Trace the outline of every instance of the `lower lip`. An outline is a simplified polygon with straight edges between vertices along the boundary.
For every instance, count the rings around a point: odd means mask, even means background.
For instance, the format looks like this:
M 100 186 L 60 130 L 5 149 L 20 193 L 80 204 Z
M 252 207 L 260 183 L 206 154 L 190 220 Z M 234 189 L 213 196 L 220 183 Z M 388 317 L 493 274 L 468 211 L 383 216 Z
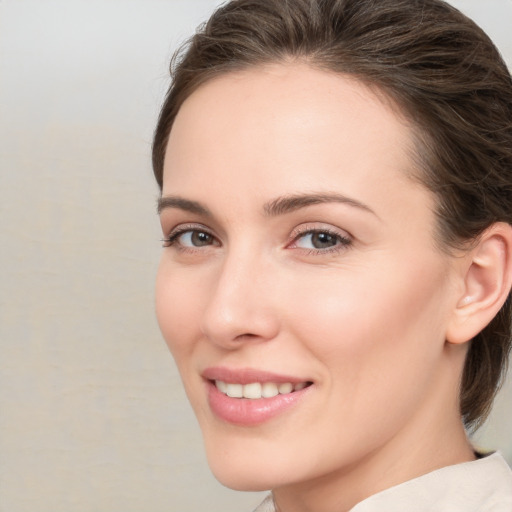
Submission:
M 300 401 L 308 391 L 311 386 L 292 393 L 288 393 L 281 395 L 277 395 L 271 398 L 260 398 L 256 399 L 244 398 L 232 398 L 219 391 L 213 382 L 207 380 L 208 392 L 208 401 L 210 408 L 217 417 L 229 423 L 247 427 L 261 424 L 288 410 Z
M 280 394 L 270 398 L 252 399 L 236 398 L 232 398 L 219 391 L 213 382 L 207 380 L 208 394 L 208 399 L 211 410 L 217 417 L 229 423 L 242 426 L 253 426 L 263 423 L 284 412 L 299 402 L 308 391 L 311 385 L 301 390 L 286 394 Z

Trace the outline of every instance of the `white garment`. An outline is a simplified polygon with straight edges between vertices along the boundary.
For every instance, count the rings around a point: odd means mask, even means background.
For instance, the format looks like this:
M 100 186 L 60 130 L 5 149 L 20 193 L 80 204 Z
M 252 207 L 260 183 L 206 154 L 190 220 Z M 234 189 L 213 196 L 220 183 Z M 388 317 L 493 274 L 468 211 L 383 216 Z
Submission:
M 353 507 L 350 512 L 512 512 L 512 470 L 498 452 L 481 459 L 446 467 L 440 469 L 390 488 L 369 497 Z M 276 512 L 270 494 L 254 512 Z

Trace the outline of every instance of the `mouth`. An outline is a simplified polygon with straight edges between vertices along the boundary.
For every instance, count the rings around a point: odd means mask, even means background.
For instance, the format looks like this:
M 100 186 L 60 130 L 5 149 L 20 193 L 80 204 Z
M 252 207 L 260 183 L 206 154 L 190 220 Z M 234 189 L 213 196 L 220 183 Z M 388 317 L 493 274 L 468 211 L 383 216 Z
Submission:
M 213 367 L 205 370 L 202 375 L 206 385 L 206 390 L 210 409 L 217 418 L 227 423 L 246 427 L 257 426 L 285 413 L 291 408 L 296 408 L 309 394 L 314 382 L 304 379 L 251 369 L 231 369 L 224 367 Z
M 218 391 L 231 398 L 243 398 L 252 400 L 256 400 L 264 398 L 272 398 L 278 395 L 287 395 L 303 389 L 313 384 L 307 381 L 295 383 L 289 382 L 254 382 L 246 384 L 234 383 L 227 382 L 220 380 L 214 380 L 213 382 Z

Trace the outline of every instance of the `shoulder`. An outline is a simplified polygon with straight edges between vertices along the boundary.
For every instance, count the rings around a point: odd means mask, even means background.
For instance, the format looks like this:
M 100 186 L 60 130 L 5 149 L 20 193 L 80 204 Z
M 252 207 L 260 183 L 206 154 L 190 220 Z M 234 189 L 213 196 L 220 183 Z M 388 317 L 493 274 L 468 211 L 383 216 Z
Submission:
M 392 510 L 396 512 L 409 512 L 413 510 L 420 512 L 512 512 L 512 471 L 502 456 L 498 452 L 488 456 L 475 461 L 445 467 L 386 490 L 368 498 L 354 507 L 350 512 L 375 512 L 385 510 Z
M 273 501 L 272 496 L 270 493 L 264 500 L 254 511 L 255 512 L 275 512 L 274 502 Z
M 512 512 L 512 470 L 499 453 L 495 453 L 478 460 L 466 463 L 445 467 L 391 488 L 369 497 L 352 508 L 350 512 L 380 512 L 384 511 L 403 512 L 434 512 Z M 272 497 L 270 493 L 253 512 L 276 512 Z

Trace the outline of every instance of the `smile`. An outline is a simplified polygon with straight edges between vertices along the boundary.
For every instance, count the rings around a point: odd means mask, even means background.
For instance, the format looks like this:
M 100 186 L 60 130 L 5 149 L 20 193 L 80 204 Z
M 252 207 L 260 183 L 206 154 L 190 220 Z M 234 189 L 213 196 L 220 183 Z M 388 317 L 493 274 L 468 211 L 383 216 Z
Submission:
M 292 408 L 296 407 L 314 392 L 314 381 L 303 377 L 279 374 L 258 369 L 246 368 L 209 367 L 201 372 L 205 387 L 209 407 L 214 416 L 223 421 L 231 424 L 247 427 L 257 426 L 285 413 Z
M 215 385 L 218 390 L 225 395 L 231 398 L 243 398 L 255 400 L 263 398 L 271 398 L 280 395 L 289 394 L 303 389 L 310 384 L 307 382 L 300 382 L 294 384 L 290 382 L 279 383 L 271 382 L 255 382 L 246 384 L 232 383 L 226 382 L 219 380 L 215 380 Z

